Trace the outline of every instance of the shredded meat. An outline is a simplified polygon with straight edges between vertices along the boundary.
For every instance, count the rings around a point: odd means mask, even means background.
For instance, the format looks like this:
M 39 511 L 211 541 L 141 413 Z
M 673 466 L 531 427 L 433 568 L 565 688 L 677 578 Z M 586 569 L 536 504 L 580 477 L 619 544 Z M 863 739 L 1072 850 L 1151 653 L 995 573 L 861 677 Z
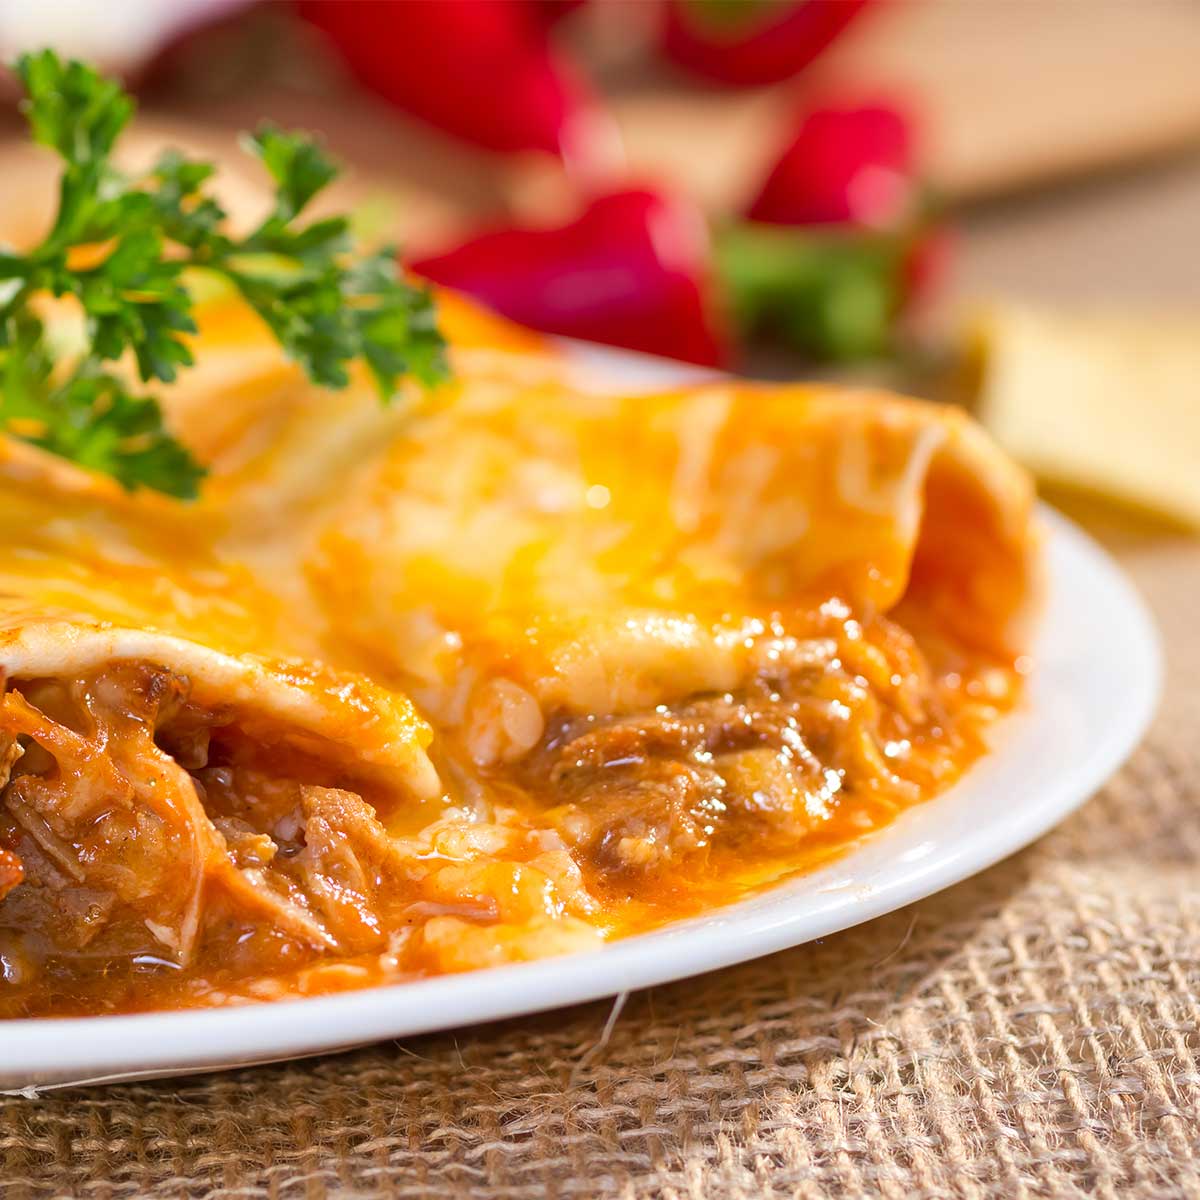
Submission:
M 142 956 L 190 964 L 206 936 L 227 937 L 241 929 L 288 939 L 308 951 L 350 953 L 379 946 L 385 937 L 380 910 L 389 877 L 404 878 L 393 844 L 370 805 L 353 792 L 313 785 L 244 764 L 219 766 L 218 747 L 233 717 L 192 706 L 188 679 L 145 664 L 125 662 L 78 681 L 25 680 L 0 696 L 0 937 L 21 941 L 26 961 L 85 952 L 91 957 Z
M 136 924 L 182 963 L 190 958 L 198 935 L 205 877 L 212 868 L 220 869 L 221 847 L 188 775 L 153 742 L 156 728 L 179 711 L 187 697 L 188 681 L 169 672 L 123 663 L 89 679 L 67 682 L 39 680 L 8 692 L 0 702 L 0 729 L 27 745 L 4 792 L 4 805 L 21 841 L 21 856 L 28 865 L 31 853 L 44 860 L 44 868 L 30 875 L 42 890 L 41 903 L 58 914 L 58 921 L 34 925 L 45 939 L 70 945 L 89 944 L 114 922 L 113 939 L 126 945 Z M 61 891 L 78 888 L 97 897 L 74 922 L 63 921 Z
M 252 889 L 245 899 L 279 927 L 321 948 L 357 953 L 379 945 L 385 936 L 381 914 L 396 881 L 404 879 L 404 864 L 372 807 L 353 792 L 275 779 L 245 768 L 216 767 L 198 770 L 197 777 L 216 827 L 221 831 L 241 878 Z
M 19 884 L 23 881 L 25 873 L 21 860 L 13 850 L 0 845 L 0 901 Z M 21 757 L 23 750 L 15 738 L 7 735 L 0 735 L 0 792 L 4 789 L 9 781 L 13 764 Z
M 822 619 L 813 636 L 801 639 L 778 632 L 751 649 L 752 673 L 737 693 L 698 697 L 683 703 L 616 717 L 561 718 L 551 722 L 540 747 L 519 766 L 516 776 L 529 791 L 556 798 L 548 818 L 583 859 L 605 875 L 652 876 L 710 856 L 714 849 L 733 850 L 748 859 L 794 847 L 826 825 L 848 801 L 860 808 L 856 816 L 866 827 L 873 807 L 890 812 L 920 796 L 929 765 L 887 756 L 887 747 L 906 747 L 926 729 L 935 729 L 950 751 L 957 747 L 956 734 L 938 709 L 924 664 L 910 636 L 880 617 L 868 629 L 853 621 L 853 637 L 830 635 L 847 614 Z
M 304 817 L 303 846 L 292 860 L 301 885 L 314 900 L 343 947 L 359 951 L 379 947 L 388 932 L 380 916 L 384 906 L 380 881 L 404 876 L 405 864 L 398 854 L 395 841 L 386 834 L 373 809 L 358 796 L 343 790 L 304 786 L 301 790 L 300 806 Z
M 824 769 L 805 742 L 804 706 L 764 700 L 760 705 L 722 695 L 623 719 L 564 721 L 527 769 L 564 802 L 555 808 L 553 820 L 568 842 L 605 869 L 660 869 L 710 847 L 716 835 L 752 837 L 773 836 L 798 839 L 828 812 L 829 798 L 841 788 L 841 776 Z
M 10 850 L 0 848 L 0 901 L 10 892 L 24 880 L 24 867 L 19 857 Z
M 909 634 L 881 617 L 860 622 L 833 602 L 803 618 L 802 635 L 789 634 L 782 619 L 747 647 L 746 675 L 731 693 L 688 697 L 649 711 L 525 721 L 488 773 L 472 765 L 470 738 L 446 730 L 436 752 L 450 792 L 436 808 L 379 812 L 370 793 L 283 728 L 194 702 L 187 678 L 149 663 L 117 663 L 75 679 L 0 680 L 0 1016 L 267 999 L 531 958 L 595 944 L 607 932 L 647 926 L 722 901 L 804 862 L 802 847 L 839 846 L 944 785 L 979 751 L 978 736 L 1005 690 L 974 685 L 960 659 L 936 675 Z

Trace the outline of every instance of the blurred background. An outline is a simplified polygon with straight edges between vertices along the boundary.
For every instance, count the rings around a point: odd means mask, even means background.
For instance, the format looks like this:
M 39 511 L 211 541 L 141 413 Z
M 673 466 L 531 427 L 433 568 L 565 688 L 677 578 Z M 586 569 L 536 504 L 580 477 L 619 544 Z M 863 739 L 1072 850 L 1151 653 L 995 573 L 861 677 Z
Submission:
M 363 234 L 396 243 L 410 269 L 540 329 L 772 378 L 827 374 L 965 402 L 1050 485 L 1105 497 L 1185 525 L 1200 526 L 1200 11 L 1197 0 L 378 0 L 0 0 L 0 51 L 52 46 L 120 74 L 138 93 L 141 113 L 133 154 L 172 142 L 221 160 L 229 192 L 251 209 L 260 184 L 236 150 L 236 132 L 267 120 L 320 132 L 349 169 L 326 203 L 352 209 Z M 13 102 L 0 159 L 11 207 L 28 153 Z

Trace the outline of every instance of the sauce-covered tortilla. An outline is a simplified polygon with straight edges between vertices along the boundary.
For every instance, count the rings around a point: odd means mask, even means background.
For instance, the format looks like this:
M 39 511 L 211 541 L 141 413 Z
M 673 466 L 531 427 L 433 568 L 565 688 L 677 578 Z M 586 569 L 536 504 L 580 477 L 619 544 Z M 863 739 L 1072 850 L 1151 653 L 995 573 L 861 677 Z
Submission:
M 649 396 L 584 387 L 555 348 L 448 298 L 455 380 L 433 396 L 381 408 L 365 382 L 333 396 L 309 386 L 231 300 L 208 306 L 199 367 L 166 396 L 171 426 L 213 472 L 196 504 L 134 494 L 10 441 L 0 451 L 0 1017 L 233 1004 L 323 993 L 582 950 L 724 903 L 831 857 L 950 784 L 985 750 L 988 727 L 1017 700 L 1037 576 L 1030 482 L 961 412 L 875 393 L 716 381 Z

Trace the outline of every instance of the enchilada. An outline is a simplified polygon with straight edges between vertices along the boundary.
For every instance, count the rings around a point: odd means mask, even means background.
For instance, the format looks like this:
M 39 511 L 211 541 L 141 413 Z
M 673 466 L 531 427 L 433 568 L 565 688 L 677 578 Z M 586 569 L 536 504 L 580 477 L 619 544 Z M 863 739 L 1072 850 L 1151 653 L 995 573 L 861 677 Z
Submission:
M 987 729 L 1018 700 L 1039 569 L 1030 482 L 962 413 L 884 394 L 716 381 L 645 396 L 581 386 L 555 347 L 447 297 L 444 317 L 455 377 L 431 396 L 380 409 L 365 378 L 331 397 L 290 366 L 237 300 L 224 296 L 202 312 L 199 366 L 163 396 L 168 424 L 211 472 L 199 501 L 188 505 L 119 487 L 10 440 L 0 455 L 0 1016 L 44 1015 L 235 1003 L 315 994 L 580 950 L 720 904 L 827 859 L 954 781 L 986 747 Z

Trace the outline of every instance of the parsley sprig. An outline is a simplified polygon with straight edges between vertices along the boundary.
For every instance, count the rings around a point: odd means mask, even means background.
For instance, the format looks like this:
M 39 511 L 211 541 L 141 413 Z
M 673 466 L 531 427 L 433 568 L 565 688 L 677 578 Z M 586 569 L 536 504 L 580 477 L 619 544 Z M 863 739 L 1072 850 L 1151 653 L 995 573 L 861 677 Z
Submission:
M 244 147 L 259 159 L 275 185 L 274 203 L 260 224 L 244 237 L 229 232 L 226 211 L 205 189 L 214 172 L 212 164 L 167 151 L 145 177 L 129 177 L 110 162 L 114 146 L 133 113 L 133 100 L 114 82 L 78 61 L 64 62 L 48 50 L 19 57 L 14 68 L 27 93 L 23 106 L 35 140 L 57 152 L 63 162 L 56 221 L 41 243 L 24 255 L 0 250 L 0 430 L 113 478 L 130 491 L 141 486 L 183 498 L 195 497 L 204 469 L 165 427 L 157 399 L 130 391 L 128 376 L 108 365 L 128 356 L 142 381 L 169 382 L 194 361 L 186 337 L 196 330 L 187 272 L 213 271 L 233 286 L 265 322 L 288 355 L 318 384 L 337 389 L 347 385 L 351 363 L 364 363 L 385 403 L 393 397 L 402 375 L 432 386 L 447 376 L 444 341 L 438 333 L 431 294 L 398 275 L 394 247 L 356 255 L 346 217 L 300 220 L 311 201 L 337 175 L 337 169 L 312 139 L 266 126 L 244 140 Z M 76 299 L 84 315 L 84 348 L 65 363 L 56 355 L 36 303 L 45 294 Z

